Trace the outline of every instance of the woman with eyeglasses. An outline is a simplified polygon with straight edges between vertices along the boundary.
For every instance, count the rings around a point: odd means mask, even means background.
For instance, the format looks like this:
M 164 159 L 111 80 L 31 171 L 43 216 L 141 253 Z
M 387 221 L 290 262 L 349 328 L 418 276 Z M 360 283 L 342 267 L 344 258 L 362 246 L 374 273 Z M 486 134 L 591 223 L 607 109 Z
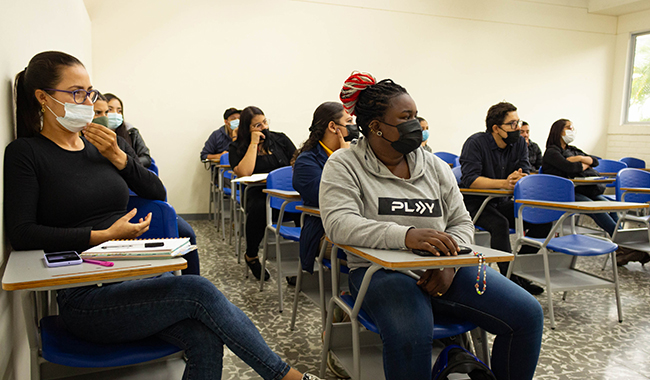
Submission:
M 241 113 L 237 140 L 232 142 L 228 150 L 230 165 L 238 177 L 249 176 L 255 173 L 268 173 L 276 169 L 289 165 L 296 149 L 291 140 L 283 133 L 269 130 L 269 122 L 261 109 L 254 106 L 248 106 Z M 266 208 L 266 194 L 262 192 L 262 187 L 256 186 L 249 189 L 247 193 L 246 204 L 246 246 L 245 261 L 256 279 L 261 279 L 261 264 L 258 258 L 258 248 L 264 236 L 266 224 L 265 212 Z M 287 214 L 287 217 L 292 217 L 298 222 L 300 218 L 296 215 Z M 267 270 L 264 274 L 265 281 L 269 279 L 270 275 Z
M 560 119 L 552 124 L 546 144 L 546 148 L 542 162 L 542 173 L 556 175 L 561 177 L 568 178 L 591 176 L 596 176 L 600 174 L 592 167 L 597 167 L 599 163 L 597 157 L 589 155 L 571 144 L 575 138 L 575 129 L 572 122 L 566 119 Z M 575 201 L 608 201 L 603 195 L 606 186 L 599 184 L 575 187 Z M 618 218 L 617 213 L 603 213 L 599 214 L 589 214 L 596 224 L 608 233 L 610 237 L 613 235 Z
M 130 188 L 145 198 L 163 200 L 166 192 L 157 176 L 138 164 L 118 147 L 115 133 L 106 127 L 91 123 L 94 113 L 92 104 L 98 96 L 82 63 L 68 54 L 51 51 L 38 54 L 31 59 L 26 69 L 17 75 L 15 84 L 16 126 L 19 138 L 6 146 L 4 161 L 4 217 L 7 235 L 15 251 L 43 249 L 47 252 L 70 250 L 80 251 L 109 240 L 136 238 L 149 229 L 151 214 L 135 223 L 129 222 L 136 210 L 126 211 Z M 85 286 L 59 290 L 57 298 L 61 318 L 73 334 L 84 340 L 103 343 L 127 342 L 155 335 L 183 349 L 187 360 L 183 379 L 219 379 L 221 375 L 224 344 L 265 379 L 316 379 L 310 375 L 304 375 L 293 369 L 270 350 L 253 324 L 243 312 L 235 306 L 208 280 L 199 276 L 174 276 L 168 273 L 157 277 L 95 286 Z
M 319 207 L 319 191 L 322 172 L 324 166 L 330 156 L 339 149 L 346 149 L 350 147 L 350 141 L 359 137 L 358 127 L 353 123 L 353 118 L 344 108 L 341 102 L 325 102 L 315 110 L 311 124 L 309 128 L 310 134 L 300 149 L 296 151 L 292 181 L 294 189 L 300 193 L 304 205 L 312 207 Z M 318 254 L 321 241 L 324 236 L 324 230 L 320 218 L 306 215 L 301 229 L 300 244 L 300 255 L 302 268 L 311 273 L 313 269 L 315 258 Z

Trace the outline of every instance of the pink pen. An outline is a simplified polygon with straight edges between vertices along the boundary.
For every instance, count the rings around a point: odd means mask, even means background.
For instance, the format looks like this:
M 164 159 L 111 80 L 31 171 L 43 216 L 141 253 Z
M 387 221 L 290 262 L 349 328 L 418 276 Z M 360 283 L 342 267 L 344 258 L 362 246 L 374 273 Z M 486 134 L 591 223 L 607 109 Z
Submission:
M 103 266 L 110 267 L 114 266 L 114 263 L 112 262 L 106 261 L 102 261 L 89 259 L 83 258 L 83 261 L 90 264 L 94 264 Z

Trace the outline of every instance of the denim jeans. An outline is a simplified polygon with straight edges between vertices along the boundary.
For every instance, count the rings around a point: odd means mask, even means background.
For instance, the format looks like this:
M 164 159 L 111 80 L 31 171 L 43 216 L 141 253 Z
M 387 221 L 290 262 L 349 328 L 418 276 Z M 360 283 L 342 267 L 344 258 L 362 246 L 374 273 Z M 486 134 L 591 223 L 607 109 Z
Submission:
M 618 215 L 615 213 L 600 213 L 598 214 L 588 214 L 588 216 L 592 218 L 596 224 L 608 233 L 610 237 L 612 237 L 618 220 Z M 575 192 L 575 201 L 608 201 L 608 199 L 601 195 L 596 196 L 592 198 L 586 196 L 582 194 Z
M 193 250 L 183 256 L 187 263 L 187 268 L 181 271 L 183 275 L 191 274 L 196 275 L 200 275 L 200 266 L 199 259 L 198 250 Z M 183 218 L 179 217 L 177 219 L 179 237 L 189 237 L 191 245 L 196 245 L 196 236 L 194 231 L 190 225 Z
M 229 349 L 250 366 L 264 379 L 282 379 L 290 369 L 266 344 L 255 326 L 243 312 L 229 301 L 211 282 L 201 276 L 175 276 L 167 273 L 159 277 L 104 285 L 65 289 L 58 292 L 58 301 L 61 317 L 70 331 L 82 339 L 103 343 L 132 341 L 155 335 L 185 350 L 188 360 L 182 379 L 220 379 L 222 370 L 223 344 L 227 345 Z
M 496 336 L 492 349 L 492 370 L 498 380 L 524 380 L 533 378 L 540 350 L 543 327 L 543 312 L 539 302 L 526 291 L 491 268 L 487 267 L 487 287 L 484 295 L 478 295 L 475 289 L 477 267 L 465 267 L 459 269 L 448 291 L 441 297 L 431 297 L 417 286 L 415 279 L 399 272 L 380 270 L 374 274 L 362 306 L 363 310 L 369 314 L 379 329 L 383 345 L 384 372 L 387 379 L 427 379 L 431 378 L 432 360 L 433 327 L 436 315 L 447 315 L 471 322 Z M 359 268 L 350 272 L 349 283 L 352 294 L 356 297 L 367 268 Z

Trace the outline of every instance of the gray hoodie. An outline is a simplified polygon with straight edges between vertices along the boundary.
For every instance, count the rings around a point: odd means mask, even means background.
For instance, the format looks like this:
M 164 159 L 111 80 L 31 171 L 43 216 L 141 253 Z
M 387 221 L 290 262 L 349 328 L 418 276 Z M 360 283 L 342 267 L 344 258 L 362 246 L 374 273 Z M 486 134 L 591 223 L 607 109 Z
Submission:
M 326 234 L 332 241 L 346 245 L 384 249 L 406 249 L 405 242 L 407 231 L 411 228 L 430 228 L 451 234 L 459 244 L 473 242 L 474 226 L 466 209 L 455 178 L 448 164 L 437 157 L 419 148 L 406 156 L 411 175 L 409 180 L 398 178 L 378 159 L 368 144 L 367 138 L 362 137 L 348 149 L 339 149 L 330 156 L 323 170 L 319 196 L 320 210 Z M 369 262 L 353 255 L 348 255 L 348 265 L 352 268 L 370 266 Z

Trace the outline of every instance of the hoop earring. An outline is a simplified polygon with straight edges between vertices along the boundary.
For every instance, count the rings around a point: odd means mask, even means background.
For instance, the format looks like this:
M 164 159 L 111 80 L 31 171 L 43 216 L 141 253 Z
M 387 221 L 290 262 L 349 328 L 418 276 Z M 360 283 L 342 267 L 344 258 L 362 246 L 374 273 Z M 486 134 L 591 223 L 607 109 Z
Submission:
M 383 134 L 379 129 L 376 133 L 377 136 L 381 137 Z
M 44 113 L 45 113 L 45 103 L 42 103 L 41 112 Z

